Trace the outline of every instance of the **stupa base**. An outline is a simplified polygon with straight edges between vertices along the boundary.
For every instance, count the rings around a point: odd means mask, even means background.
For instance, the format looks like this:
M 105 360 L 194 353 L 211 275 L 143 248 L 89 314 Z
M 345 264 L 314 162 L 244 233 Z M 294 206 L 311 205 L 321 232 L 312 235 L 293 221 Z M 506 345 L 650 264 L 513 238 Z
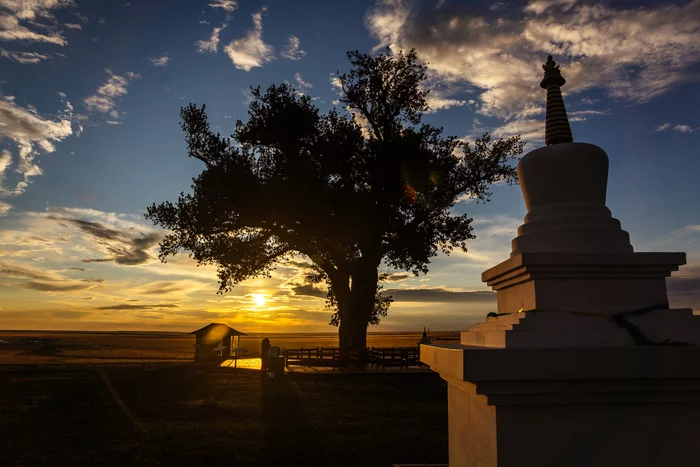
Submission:
M 638 347 L 555 349 L 494 349 L 452 345 L 426 345 L 421 347 L 421 360 L 448 382 L 450 467 L 520 467 L 527 466 L 550 467 L 695 467 L 700 464 L 700 452 L 695 448 L 700 430 L 696 421 L 700 418 L 700 347 Z

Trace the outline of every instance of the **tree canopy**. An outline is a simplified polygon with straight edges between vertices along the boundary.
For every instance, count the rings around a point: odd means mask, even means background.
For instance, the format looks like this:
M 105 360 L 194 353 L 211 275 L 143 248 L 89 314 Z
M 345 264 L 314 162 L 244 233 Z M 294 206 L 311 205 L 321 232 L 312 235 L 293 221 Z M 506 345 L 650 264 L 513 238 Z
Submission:
M 238 121 L 230 139 L 210 130 L 205 106 L 189 105 L 180 111 L 189 155 L 202 161 L 206 167 L 194 181 L 191 193 L 181 194 L 177 202 L 149 206 L 146 217 L 170 231 L 161 243 L 160 259 L 187 249 L 199 264 L 216 264 L 222 293 L 248 278 L 268 275 L 279 261 L 299 253 L 314 263 L 310 280 L 329 284 L 329 304 L 338 310 L 332 322 L 341 326 L 341 347 L 360 348 L 368 323 L 377 323 L 389 307 L 390 299 L 379 294 L 378 271 L 380 263 L 397 270 L 427 273 L 430 259 L 441 251 L 448 254 L 456 247 L 466 252 L 468 240 L 474 238 L 470 217 L 452 212 L 458 196 L 466 195 L 488 201 L 493 182 L 516 183 L 516 172 L 510 161 L 523 151 L 519 136 L 492 142 L 488 134 L 471 143 L 443 134 L 443 130 L 421 122 L 429 89 L 423 89 L 427 69 L 413 50 L 407 53 L 370 55 L 349 51 L 351 71 L 339 75 L 344 108 L 321 113 L 310 98 L 286 84 L 253 89 L 246 122 Z M 349 330 L 344 339 L 343 322 Z

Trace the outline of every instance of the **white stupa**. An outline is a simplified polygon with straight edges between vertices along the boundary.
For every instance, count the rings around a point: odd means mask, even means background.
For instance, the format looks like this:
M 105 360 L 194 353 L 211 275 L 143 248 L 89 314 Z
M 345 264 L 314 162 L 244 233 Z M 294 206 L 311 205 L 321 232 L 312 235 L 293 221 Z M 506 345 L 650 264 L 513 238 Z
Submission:
M 665 278 L 686 262 L 685 253 L 634 253 L 628 234 L 606 206 L 608 156 L 600 147 L 588 143 L 574 142 L 560 88 L 566 82 L 550 55 L 544 67 L 545 74 L 540 86 L 547 90 L 545 146 L 530 152 L 521 159 L 517 168 L 520 184 L 528 212 L 513 241 L 510 258 L 483 273 L 482 280 L 497 291 L 499 313 L 514 314 L 490 319 L 462 335 L 462 344 L 501 347 L 531 347 L 607 345 L 637 345 L 640 338 L 654 343 L 669 340 L 700 344 L 700 318 L 693 317 L 691 309 L 669 310 Z M 640 329 L 641 334 L 630 333 L 631 325 Z M 559 331 L 539 333 L 554 328 Z

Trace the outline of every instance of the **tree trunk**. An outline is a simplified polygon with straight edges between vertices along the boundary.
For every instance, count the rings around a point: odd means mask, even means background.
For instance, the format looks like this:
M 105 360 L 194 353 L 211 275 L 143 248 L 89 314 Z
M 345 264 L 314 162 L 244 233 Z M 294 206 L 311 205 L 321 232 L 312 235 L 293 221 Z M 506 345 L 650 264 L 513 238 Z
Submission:
M 367 330 L 369 321 L 374 309 L 378 278 L 376 268 L 373 269 L 362 275 L 358 274 L 352 277 L 352 287 L 344 297 L 338 296 L 338 304 L 340 321 L 339 328 L 339 342 L 341 363 L 345 363 L 356 358 L 360 363 L 368 363 L 367 340 Z
M 356 359 L 361 363 L 366 363 L 368 360 L 367 345 L 367 335 L 368 319 L 360 315 L 362 313 L 352 312 L 345 313 L 339 324 L 339 342 L 341 363 L 345 364 L 352 360 Z

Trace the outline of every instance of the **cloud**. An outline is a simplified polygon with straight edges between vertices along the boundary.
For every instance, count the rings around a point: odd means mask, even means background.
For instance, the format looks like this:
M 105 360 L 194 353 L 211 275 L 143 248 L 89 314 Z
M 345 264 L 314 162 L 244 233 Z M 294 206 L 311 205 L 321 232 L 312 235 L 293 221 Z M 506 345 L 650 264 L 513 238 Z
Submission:
M 493 128 L 490 133 L 497 138 L 506 138 L 518 135 L 524 141 L 532 145 L 540 145 L 544 144 L 545 128 L 545 120 L 523 118 L 509 121 L 500 126 Z M 591 116 L 610 115 L 609 110 L 584 110 L 578 111 L 568 112 L 570 122 L 582 122 L 588 120 Z M 479 124 L 471 134 L 465 137 L 467 139 L 480 136 L 487 130 L 476 119 Z
M 7 59 L 13 60 L 19 63 L 24 64 L 35 64 L 40 62 L 51 58 L 52 57 L 48 54 L 39 53 L 33 52 L 9 51 L 3 48 L 0 48 L 0 56 Z
M 491 132 L 494 137 L 499 138 L 507 138 L 511 136 L 520 135 L 522 140 L 534 145 L 543 144 L 544 142 L 545 130 L 545 123 L 543 120 L 529 119 L 519 119 L 510 121 L 501 126 L 494 128 Z
M 79 12 L 74 12 L 73 15 L 77 18 L 83 23 L 86 24 L 89 22 L 89 18 L 85 15 Z
M 588 120 L 592 116 L 596 116 L 611 115 L 610 110 L 580 110 L 576 111 L 568 111 L 569 121 L 572 122 L 580 122 Z
M 669 121 L 663 124 L 658 126 L 654 129 L 654 132 L 661 132 L 670 129 L 677 132 L 684 133 L 692 133 L 700 130 L 700 128 L 694 128 L 689 125 L 685 124 L 672 125 Z
M 138 293 L 149 295 L 158 295 L 169 294 L 175 292 L 180 292 L 187 289 L 187 283 L 181 283 L 177 281 L 163 281 L 150 284 L 141 288 Z
M 11 153 L 7 150 L 3 150 L 0 154 L 0 189 L 1 191 L 6 177 L 5 173 L 10 166 L 12 162 L 12 157 Z
M 331 73 L 329 77 L 329 81 L 331 86 L 331 89 L 339 98 L 342 94 L 342 83 L 339 77 L 335 73 Z M 339 105 L 342 103 L 337 99 L 333 101 L 333 105 Z
M 696 266 L 687 266 L 682 268 L 679 272 L 668 279 L 666 284 L 669 297 L 673 308 L 682 308 L 686 307 L 693 308 L 697 313 L 700 309 L 700 267 Z
M 92 315 L 92 313 L 87 311 L 56 311 L 52 313 L 53 317 L 60 319 L 67 319 L 78 320 Z
M 169 309 L 178 308 L 180 305 L 167 303 L 168 304 L 122 304 L 106 306 L 97 307 L 96 309 L 101 310 L 139 310 L 162 309 Z
M 229 13 L 233 12 L 237 9 L 238 5 L 237 1 L 231 0 L 215 0 L 214 2 L 209 4 L 210 7 L 215 8 L 220 8 Z
M 196 42 L 197 47 L 197 51 L 201 53 L 210 52 L 214 53 L 217 52 L 220 39 L 219 38 L 220 32 L 228 26 L 224 23 L 221 27 L 217 28 L 213 28 L 213 30 L 209 40 L 200 40 Z
M 298 71 L 296 74 L 295 72 L 295 79 L 300 88 L 304 89 L 308 89 L 314 86 L 310 83 L 305 81 L 302 77 Z
M 677 125 L 673 127 L 674 131 L 677 131 L 683 133 L 689 133 L 697 131 L 698 130 L 693 128 L 688 125 L 683 124 L 681 125 Z
M 252 14 L 254 26 L 246 35 L 229 43 L 224 50 L 232 61 L 237 69 L 248 71 L 255 67 L 261 67 L 266 63 L 275 59 L 274 52 L 274 47 L 265 43 L 262 38 L 263 27 L 262 26 L 262 12 Z
M 7 176 L 6 170 L 11 164 L 11 153 L 7 150 L 3 150 L 0 161 L 0 199 L 18 195 L 24 192 L 32 177 L 43 174 L 41 169 L 36 162 L 36 158 L 40 152 L 53 152 L 55 148 L 54 143 L 61 141 L 73 133 L 71 125 L 72 113 L 72 107 L 69 102 L 64 100 L 66 108 L 59 116 L 51 118 L 42 116 L 33 106 L 21 107 L 16 104 L 13 96 L 0 96 L 0 140 L 7 138 L 17 146 L 19 155 L 14 172 L 20 173 L 21 179 L 13 188 L 5 186 L 4 182 Z
M 30 280 L 19 285 L 25 289 L 46 292 L 64 292 L 91 288 L 105 280 L 97 279 L 72 280 L 54 272 L 46 269 L 40 269 L 29 266 L 5 262 L 0 262 L 0 275 L 8 276 L 19 279 L 25 279 Z
M 325 299 L 327 296 L 327 291 L 317 288 L 310 284 L 305 284 L 303 285 L 298 285 L 291 288 L 295 295 L 300 296 L 309 296 L 317 298 L 321 298 Z
M 94 239 L 98 245 L 102 246 L 108 257 L 104 258 L 89 258 L 81 260 L 85 263 L 114 262 L 120 265 L 139 265 L 147 263 L 154 258 L 146 251 L 156 246 L 162 236 L 159 232 L 139 230 L 133 227 L 125 230 L 121 230 L 107 226 L 100 222 L 81 218 L 80 214 L 90 213 L 92 210 L 53 208 L 49 209 L 47 217 L 58 222 L 72 225 L 80 231 Z
M 12 206 L 4 201 L 0 200 L 0 217 L 3 216 L 7 215 L 12 208 Z
M 525 12 L 529 12 L 537 14 L 540 14 L 556 6 L 560 6 L 564 11 L 568 10 L 575 4 L 577 0 L 534 0 L 529 2 L 529 3 L 524 9 Z
M 670 295 L 696 295 L 700 296 L 700 277 L 672 277 L 667 280 L 667 290 Z
M 392 297 L 397 302 L 401 301 L 408 302 L 454 303 L 455 302 L 463 303 L 468 302 L 495 302 L 496 298 L 495 292 L 487 291 L 458 291 L 437 287 L 434 288 L 396 289 L 389 289 L 382 293 L 383 295 Z
M 452 251 L 450 260 L 455 268 L 455 273 L 476 279 L 469 287 L 476 287 L 477 283 L 481 286 L 480 275 L 483 270 L 508 258 L 510 253 L 511 241 L 517 234 L 518 227 L 522 224 L 522 220 L 516 219 L 508 215 L 500 214 L 473 218 L 472 224 L 476 238 L 468 242 L 468 250 L 465 254 L 460 248 Z
M 408 279 L 415 277 L 412 273 L 386 273 L 384 274 L 380 274 L 379 279 L 382 282 L 396 282 Z
M 45 292 L 65 292 L 85 289 L 90 288 L 90 283 L 61 283 L 39 282 L 29 282 L 25 284 L 27 289 Z
M 62 46 L 67 44 L 66 40 L 58 29 L 52 10 L 70 7 L 74 7 L 75 3 L 71 0 L 3 0 L 0 4 L 4 12 L 0 13 L 0 40 L 9 41 L 18 41 L 48 43 Z
M 82 29 L 82 25 L 81 24 L 73 23 L 67 23 L 63 25 L 69 29 L 80 30 Z
M 300 48 L 300 41 L 297 36 L 291 35 L 288 39 L 288 43 L 286 47 L 280 54 L 283 58 L 286 58 L 292 60 L 299 60 L 305 56 L 307 52 Z
M 4 262 L 0 262 L 0 274 L 8 275 L 19 278 L 43 281 L 59 281 L 63 279 L 63 277 L 52 272 L 27 266 Z
M 151 61 L 152 66 L 159 67 L 164 67 L 168 65 L 169 59 L 168 52 L 165 53 L 165 54 L 159 57 L 157 57 L 149 58 L 150 63 Z
M 519 14 L 512 9 L 475 14 L 473 7 L 443 3 L 437 7 L 410 0 L 379 0 L 368 12 L 365 22 L 369 31 L 378 41 L 377 47 L 389 46 L 393 52 L 416 48 L 421 58 L 428 61 L 430 70 L 446 80 L 458 80 L 478 93 L 478 111 L 483 114 L 503 118 L 530 117 L 543 112 L 544 92 L 535 84 L 542 73 L 541 66 L 547 54 L 553 53 L 561 64 L 567 82 L 564 91 L 570 94 L 596 88 L 604 89 L 609 97 L 641 104 L 663 94 L 679 83 L 697 79 L 692 70 L 700 61 L 700 0 L 694 0 L 682 5 L 667 5 L 618 8 L 588 2 L 531 0 Z
M 426 101 L 428 105 L 429 109 L 426 113 L 435 113 L 438 111 L 454 107 L 464 106 L 467 102 L 464 100 L 454 99 L 446 97 L 439 92 L 432 90 L 426 97 Z
M 109 115 L 113 121 L 118 122 L 121 115 L 116 109 L 118 99 L 122 97 L 128 93 L 128 85 L 135 79 L 139 79 L 140 75 L 132 72 L 128 72 L 123 76 L 114 74 L 109 68 L 105 70 L 109 77 L 105 83 L 98 87 L 96 93 L 84 99 L 83 101 L 89 111 L 94 111 Z

